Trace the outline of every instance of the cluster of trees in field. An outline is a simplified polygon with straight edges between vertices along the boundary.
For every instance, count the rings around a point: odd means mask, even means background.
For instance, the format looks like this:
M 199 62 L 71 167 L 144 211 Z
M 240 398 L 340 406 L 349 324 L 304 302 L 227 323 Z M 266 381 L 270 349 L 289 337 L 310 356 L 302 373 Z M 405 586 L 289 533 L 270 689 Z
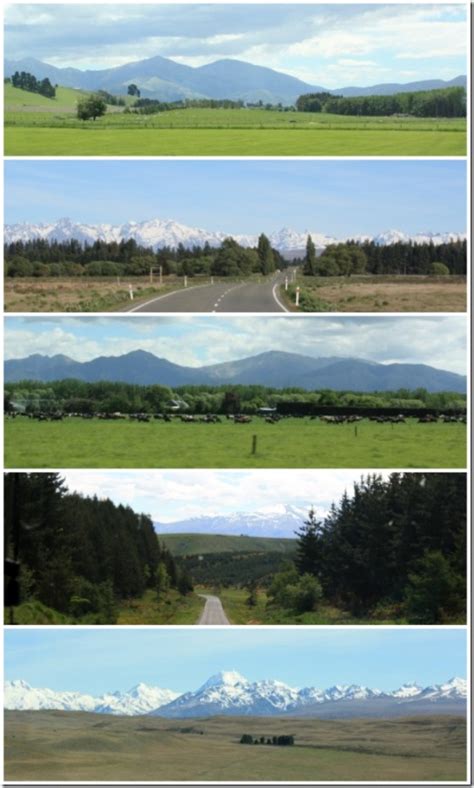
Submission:
M 268 737 L 262 736 L 258 737 L 248 734 L 242 734 L 240 741 L 241 744 L 263 744 L 277 746 L 290 746 L 294 745 L 295 739 L 293 735 L 283 735 Z
M 140 98 L 134 102 L 133 106 L 129 111 L 139 114 L 154 114 L 167 111 L 174 110 L 198 108 L 215 109 L 241 109 L 245 107 L 245 103 L 241 100 L 220 99 L 189 99 L 167 102 L 160 101 L 156 99 Z
M 256 248 L 244 247 L 231 238 L 225 239 L 217 249 L 207 243 L 187 248 L 181 243 L 175 248 L 163 247 L 155 253 L 152 248 L 143 247 L 133 239 L 114 242 L 96 241 L 92 244 L 83 244 L 76 240 L 61 242 L 36 239 L 9 243 L 4 246 L 5 274 L 10 277 L 89 276 L 141 276 L 149 274 L 151 268 L 156 272 L 160 266 L 164 275 L 176 274 L 192 277 L 198 275 L 234 276 L 256 273 L 268 274 L 289 265 L 272 245 L 266 235 L 261 233 Z
M 97 91 L 97 95 L 108 105 L 113 106 L 126 106 L 126 102 L 123 96 L 117 96 L 106 91 L 101 89 Z
M 26 91 L 40 94 L 48 98 L 54 98 L 56 95 L 56 87 L 51 84 L 50 80 L 46 78 L 39 80 L 31 73 L 22 71 L 20 72 L 16 71 L 10 78 L 5 80 L 6 83 L 11 82 L 13 87 L 22 89 Z
M 19 564 L 19 599 L 20 603 L 35 602 L 85 623 L 115 623 L 119 600 L 140 596 L 151 587 L 161 596 L 170 586 L 184 595 L 193 589 L 190 579 L 176 564 L 170 552 L 158 541 L 150 516 L 135 513 L 131 508 L 116 504 L 106 499 L 92 498 L 68 492 L 60 475 L 56 473 L 7 473 L 4 480 L 5 506 L 5 557 Z M 7 603 L 11 590 L 6 588 Z
M 351 97 L 336 96 L 326 92 L 303 94 L 297 99 L 296 109 L 301 112 L 324 112 L 328 113 L 355 116 L 378 116 L 409 115 L 417 117 L 434 118 L 466 117 L 466 91 L 464 87 L 449 87 L 447 88 L 408 92 L 402 92 L 391 95 L 375 95 Z
M 357 617 L 368 616 L 381 619 L 406 618 L 410 623 L 425 624 L 447 623 L 465 615 L 466 603 L 466 476 L 458 473 L 395 473 L 385 480 L 379 475 L 367 476 L 354 485 L 353 494 L 344 493 L 338 504 L 333 504 L 327 517 L 320 521 L 313 510 L 298 532 L 297 555 L 294 564 L 275 576 L 268 592 L 273 605 L 301 612 L 315 610 L 323 599 Z
M 466 409 L 466 395 L 453 392 L 430 392 L 423 388 L 366 393 L 325 389 L 313 392 L 298 388 L 277 389 L 256 385 L 215 386 L 203 385 L 185 385 L 173 389 L 158 384 L 145 386 L 110 381 L 88 382 L 72 379 L 46 382 L 32 381 L 5 382 L 5 409 L 8 413 L 14 410 L 13 402 L 21 402 L 25 407 L 27 413 L 43 412 L 84 413 L 168 413 L 171 400 L 177 399 L 188 405 L 184 412 L 190 414 L 255 414 L 261 407 L 277 407 L 289 403 L 297 409 L 298 404 L 331 407 L 384 408 L 428 408 L 446 411 Z
M 347 276 L 358 274 L 385 275 L 429 275 L 433 276 L 450 275 L 466 275 L 467 259 L 467 244 L 465 240 L 454 241 L 437 245 L 430 243 L 399 242 L 383 246 L 371 241 L 358 242 L 349 240 L 343 243 L 328 245 L 318 257 L 312 238 L 308 236 L 305 256 L 302 262 L 304 274 L 310 276 Z

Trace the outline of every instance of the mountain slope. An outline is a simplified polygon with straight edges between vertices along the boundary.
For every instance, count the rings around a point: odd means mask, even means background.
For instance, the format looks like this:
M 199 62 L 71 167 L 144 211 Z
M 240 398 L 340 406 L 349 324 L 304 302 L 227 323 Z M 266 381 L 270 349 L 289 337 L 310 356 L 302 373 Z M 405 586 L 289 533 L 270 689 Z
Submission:
M 140 245 L 158 250 L 166 246 L 176 248 L 180 243 L 186 248 L 191 248 L 196 245 L 203 246 L 206 242 L 212 247 L 218 247 L 229 234 L 218 230 L 210 231 L 201 228 L 191 227 L 171 219 L 162 219 L 158 218 L 140 222 L 130 221 L 121 225 L 103 224 L 91 225 L 75 222 L 69 218 L 64 217 L 50 223 L 21 223 L 4 226 L 4 242 L 9 243 L 39 239 L 62 242 L 76 240 L 85 245 L 90 245 L 98 240 L 106 242 L 117 242 L 133 239 Z M 450 232 L 438 232 L 426 231 L 410 235 L 396 229 L 385 230 L 375 235 L 349 236 L 337 239 L 315 230 L 296 231 L 286 227 L 268 234 L 272 246 L 280 252 L 302 253 L 305 248 L 308 234 L 310 233 L 317 248 L 321 250 L 329 245 L 347 240 L 373 241 L 378 245 L 384 246 L 399 242 L 428 243 L 438 244 L 465 239 L 465 234 Z M 233 238 L 243 246 L 256 246 L 258 237 L 251 234 L 232 234 Z
M 16 71 L 28 71 L 40 79 L 48 77 L 53 84 L 90 90 L 103 89 L 116 94 L 126 93 L 128 84 L 135 83 L 140 89 L 143 97 L 172 101 L 187 98 L 202 98 L 229 99 L 290 105 L 303 93 L 325 91 L 324 87 L 308 83 L 284 73 L 236 59 L 222 59 L 210 64 L 194 68 L 157 55 L 153 57 L 107 69 L 81 71 L 74 68 L 58 68 L 31 57 L 17 61 L 5 60 L 4 70 L 5 76 L 10 76 Z M 333 94 L 352 96 L 358 95 L 389 94 L 404 91 L 413 91 L 467 84 L 464 75 L 447 81 L 436 79 L 407 83 L 380 84 L 366 87 L 349 86 L 331 90 Z
M 432 392 L 443 391 L 466 392 L 466 376 L 420 364 L 384 364 L 360 359 L 318 358 L 277 351 L 267 351 L 256 356 L 199 368 L 180 366 L 140 349 L 120 356 L 100 357 L 87 362 L 78 362 L 61 355 L 49 357 L 37 354 L 21 359 L 5 360 L 4 372 L 5 382 L 14 382 L 27 379 L 45 381 L 73 378 L 89 382 L 105 380 L 145 385 L 160 384 L 174 388 L 184 385 L 260 385 L 277 388 L 298 387 L 308 390 L 325 389 L 363 391 L 384 391 L 388 390 L 425 388 Z
M 35 689 L 22 680 L 5 682 L 4 703 L 6 709 L 26 710 L 57 709 L 68 711 L 78 710 L 107 714 L 131 716 L 146 714 L 171 718 L 184 718 L 220 715 L 261 716 L 279 716 L 284 715 L 318 717 L 381 716 L 387 717 L 414 714 L 466 714 L 467 683 L 464 679 L 454 678 L 443 684 L 423 688 L 416 685 L 405 685 L 391 693 L 356 685 L 335 685 L 325 690 L 312 687 L 297 689 L 276 680 L 249 681 L 235 671 L 223 671 L 211 677 L 196 691 L 182 694 L 141 684 L 124 693 L 116 692 L 98 698 L 74 692 L 57 692 L 47 689 Z
M 275 539 L 293 539 L 295 530 L 299 528 L 308 515 L 308 508 L 297 507 L 289 505 L 277 505 L 263 510 L 251 513 L 243 512 L 238 512 L 227 515 L 203 516 L 168 523 L 154 522 L 155 529 L 163 541 L 169 539 L 178 540 L 180 535 L 232 535 L 239 539 L 247 537 L 254 539 L 265 537 L 274 542 Z
M 160 542 L 165 544 L 173 556 L 179 556 L 201 555 L 217 553 L 225 553 L 256 552 L 261 553 L 272 552 L 293 555 L 296 549 L 296 542 L 294 538 L 277 538 L 242 535 L 236 536 L 221 532 L 212 534 L 199 532 L 164 533 L 155 525 Z M 195 518 L 202 523 L 206 518 Z M 175 523 L 169 525 L 176 527 Z

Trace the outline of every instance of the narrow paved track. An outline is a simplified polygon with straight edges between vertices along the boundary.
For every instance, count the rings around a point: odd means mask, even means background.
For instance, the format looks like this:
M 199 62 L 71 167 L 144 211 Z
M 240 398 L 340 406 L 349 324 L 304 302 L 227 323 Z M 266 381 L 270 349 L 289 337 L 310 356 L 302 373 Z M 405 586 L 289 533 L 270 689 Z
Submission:
M 284 282 L 285 274 L 279 273 L 273 277 L 260 283 L 254 282 L 228 283 L 224 282 L 188 288 L 154 298 L 140 305 L 135 306 L 125 311 L 139 313 L 172 312 L 193 312 L 202 313 L 225 312 L 285 312 L 289 311 L 282 302 L 278 294 L 279 285 Z
M 206 594 L 200 594 L 198 595 L 206 600 L 204 608 L 197 624 L 202 625 L 231 625 L 225 613 L 221 602 L 219 598 L 215 596 Z

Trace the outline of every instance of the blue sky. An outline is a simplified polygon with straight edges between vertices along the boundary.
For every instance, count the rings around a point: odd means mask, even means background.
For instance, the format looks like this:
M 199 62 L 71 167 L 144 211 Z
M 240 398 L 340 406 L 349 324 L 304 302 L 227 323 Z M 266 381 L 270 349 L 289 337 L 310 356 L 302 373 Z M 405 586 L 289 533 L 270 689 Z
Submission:
M 63 161 L 6 161 L 5 166 L 5 222 L 51 223 L 64 216 L 79 222 L 93 224 L 104 223 L 121 224 L 131 220 L 172 219 L 191 226 L 231 233 L 268 233 L 286 226 L 301 232 L 308 230 L 338 237 L 362 234 L 375 234 L 392 227 L 412 234 L 423 230 L 464 232 L 466 227 L 466 164 L 462 161 L 189 161 L 131 161 L 127 160 Z
M 248 513 L 278 511 L 282 505 L 288 504 L 303 508 L 306 512 L 313 506 L 320 518 L 328 513 L 331 503 L 339 501 L 345 489 L 350 493 L 363 471 L 341 470 L 286 470 L 219 471 L 207 469 L 203 470 L 169 471 L 92 471 L 65 471 L 63 475 L 69 490 L 89 496 L 108 497 L 116 503 L 131 506 L 135 511 L 150 514 L 155 521 L 170 522 L 203 515 L 223 515 L 238 512 Z
M 420 79 L 439 78 L 449 79 L 466 72 L 466 4 L 323 4 L 319 5 L 283 4 L 150 5 L 130 4 L 66 4 L 12 4 L 7 8 L 5 28 L 5 54 L 10 58 L 37 57 L 59 67 L 72 66 L 82 69 L 107 68 L 157 55 L 167 57 L 189 66 L 199 66 L 224 58 L 234 58 L 286 72 L 311 84 L 332 88 L 354 85 L 367 85 L 385 82 L 407 82 Z
M 126 690 L 140 682 L 181 691 L 197 689 L 212 675 L 222 670 L 236 670 L 250 680 L 273 678 L 297 687 L 312 686 L 327 688 L 337 683 L 354 683 L 391 691 L 406 682 L 416 681 L 423 685 L 443 682 L 455 676 L 466 677 L 466 635 L 463 629 L 383 629 L 379 628 L 331 629 L 228 629 L 215 630 L 154 628 L 110 629 L 100 627 L 94 630 L 40 629 L 10 629 L 5 632 L 5 680 L 22 678 L 33 686 L 98 694 L 108 690 Z
M 190 316 L 168 317 L 130 315 L 126 317 L 5 317 L 5 358 L 21 358 L 38 352 L 49 356 L 61 353 L 81 362 L 103 355 L 120 355 L 140 348 L 180 365 L 199 366 L 244 358 L 270 350 L 279 350 L 317 357 L 356 357 L 384 363 L 421 363 L 462 374 L 466 372 L 466 317 L 462 315 L 413 317 L 404 315 L 364 317 L 354 317 L 333 315 L 297 317 L 279 316 L 266 317 L 250 316 L 229 318 L 218 315 L 206 317 Z

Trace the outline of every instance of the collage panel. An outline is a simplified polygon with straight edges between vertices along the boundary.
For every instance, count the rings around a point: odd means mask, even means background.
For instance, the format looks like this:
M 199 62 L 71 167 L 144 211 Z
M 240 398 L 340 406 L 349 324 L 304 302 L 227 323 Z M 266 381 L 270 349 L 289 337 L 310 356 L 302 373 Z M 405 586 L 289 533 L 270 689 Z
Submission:
M 395 783 L 458 784 L 466 781 L 466 708 L 464 675 L 466 670 L 466 629 L 370 628 L 362 631 L 318 628 L 258 630 L 254 628 L 198 631 L 153 628 L 134 630 L 133 640 L 126 629 L 9 629 L 6 633 L 5 656 L 8 675 L 29 675 L 31 683 L 17 679 L 7 684 L 5 722 L 7 781 L 69 781 L 72 770 L 77 781 L 161 781 L 244 782 Z M 412 677 L 422 674 L 426 683 L 420 686 Z M 42 710 L 54 701 L 57 711 Z M 356 674 L 364 684 L 354 684 Z M 162 685 L 153 685 L 158 674 Z
M 175 316 L 94 316 L 9 316 L 5 318 L 5 468 L 378 468 L 465 469 L 467 432 L 466 321 L 463 315 L 399 316 Z
M 467 291 L 466 161 L 397 161 L 391 160 L 339 161 L 334 160 L 230 160 L 127 161 L 119 160 L 6 162 L 5 245 L 5 311 L 12 312 L 248 313 L 338 313 L 465 312 Z
M 4 487 L 4 729 L 3 778 L 6 784 L 471 784 L 469 487 L 470 303 L 469 229 L 469 4 L 460 2 L 280 3 L 33 3 L 10 2 L 4 13 Z
M 81 4 L 39 5 L 26 9 L 13 3 L 8 13 L 5 106 L 5 153 L 9 156 L 252 156 L 466 156 L 466 88 L 469 6 L 465 3 L 309 3 L 256 4 L 214 3 L 122 5 L 112 15 L 108 4 L 96 4 L 93 11 Z
M 5 552 L 9 568 L 5 596 L 9 624 L 26 625 L 268 625 L 457 625 L 466 623 L 466 473 L 429 472 L 317 471 L 287 469 L 275 471 L 122 471 L 8 472 L 5 476 Z

